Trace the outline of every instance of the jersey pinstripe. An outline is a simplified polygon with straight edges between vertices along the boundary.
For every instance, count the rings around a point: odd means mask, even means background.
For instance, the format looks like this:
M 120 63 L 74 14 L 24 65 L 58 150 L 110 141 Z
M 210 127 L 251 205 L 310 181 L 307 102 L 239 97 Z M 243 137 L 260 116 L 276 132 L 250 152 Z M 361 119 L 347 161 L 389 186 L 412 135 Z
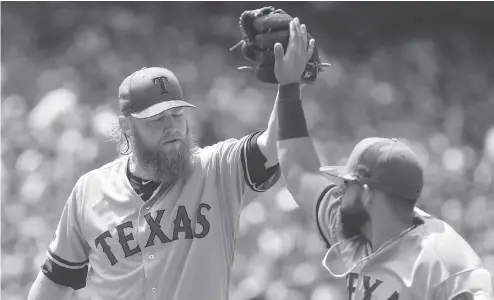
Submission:
M 429 215 L 415 207 L 415 218 L 421 222 L 395 239 L 388 242 L 372 253 L 370 245 L 364 236 L 357 236 L 351 239 L 342 239 L 339 212 L 341 200 L 337 186 L 329 186 L 320 193 L 315 206 L 316 223 L 321 237 L 329 248 L 323 260 L 324 267 L 335 277 L 345 278 L 349 299 L 354 300 L 369 300 L 373 299 L 386 300 L 433 300 L 471 299 L 475 295 L 481 299 L 494 299 L 491 274 L 484 268 L 480 259 L 466 241 L 445 222 Z
M 64 208 L 54 239 L 49 246 L 44 271 L 52 280 L 69 285 L 76 289 L 84 286 L 84 281 L 73 282 L 77 276 L 85 276 L 83 269 L 88 269 L 87 285 L 94 295 L 92 299 L 217 299 L 228 299 L 228 282 L 234 255 L 236 233 L 241 209 L 263 191 L 273 185 L 280 176 L 279 168 L 265 183 L 253 181 L 250 170 L 253 164 L 249 159 L 248 148 L 249 141 L 258 135 L 253 134 L 238 140 L 232 139 L 198 150 L 194 155 L 193 170 L 188 178 L 181 179 L 170 188 L 160 185 L 151 198 L 145 202 L 137 196 L 126 176 L 128 158 L 124 157 L 86 174 L 79 179 Z M 76 277 L 71 280 L 62 278 L 61 273 Z

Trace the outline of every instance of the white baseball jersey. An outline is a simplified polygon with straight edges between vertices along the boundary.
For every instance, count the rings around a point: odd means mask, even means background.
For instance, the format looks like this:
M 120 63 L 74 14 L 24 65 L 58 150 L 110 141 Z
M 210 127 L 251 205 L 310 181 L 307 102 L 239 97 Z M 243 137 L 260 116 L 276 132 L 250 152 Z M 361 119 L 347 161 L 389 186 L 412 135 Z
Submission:
M 240 140 L 232 139 L 201 149 L 195 154 L 194 167 L 189 177 L 180 180 L 170 188 L 159 186 L 149 200 L 143 201 L 132 188 L 126 175 L 128 157 L 124 157 L 86 174 L 79 179 L 66 204 L 54 238 L 47 252 L 48 258 L 42 270 L 53 281 L 76 289 L 84 287 L 87 273 L 87 284 L 95 299 L 113 300 L 174 299 L 204 299 L 219 300 L 228 298 L 229 278 L 234 255 L 236 233 L 241 209 L 259 193 L 273 185 L 280 176 L 278 165 L 270 169 L 271 173 L 264 169 L 264 161 L 259 161 L 259 148 L 252 147 L 257 139 L 258 133 L 244 137 Z M 259 174 L 260 167 L 266 173 L 270 174 L 264 182 L 256 182 L 254 177 Z
M 350 300 L 431 300 L 494 299 L 492 279 L 490 273 L 484 268 L 480 259 L 464 239 L 446 223 L 427 214 L 415 207 L 415 226 L 404 232 L 397 238 L 387 242 L 373 253 L 369 243 L 362 235 L 346 240 L 342 238 L 339 209 L 341 201 L 336 187 L 328 187 L 321 193 L 315 206 L 317 225 L 321 236 L 329 249 L 322 263 L 333 276 L 346 279 L 347 289 Z

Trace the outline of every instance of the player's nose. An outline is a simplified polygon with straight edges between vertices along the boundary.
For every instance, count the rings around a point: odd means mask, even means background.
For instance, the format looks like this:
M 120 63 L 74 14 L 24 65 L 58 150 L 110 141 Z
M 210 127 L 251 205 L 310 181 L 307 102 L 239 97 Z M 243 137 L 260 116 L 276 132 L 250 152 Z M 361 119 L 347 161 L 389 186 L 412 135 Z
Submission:
M 164 134 L 165 133 L 169 131 L 174 129 L 178 129 L 178 124 L 175 119 L 171 116 L 166 115 L 163 119 L 162 124 Z

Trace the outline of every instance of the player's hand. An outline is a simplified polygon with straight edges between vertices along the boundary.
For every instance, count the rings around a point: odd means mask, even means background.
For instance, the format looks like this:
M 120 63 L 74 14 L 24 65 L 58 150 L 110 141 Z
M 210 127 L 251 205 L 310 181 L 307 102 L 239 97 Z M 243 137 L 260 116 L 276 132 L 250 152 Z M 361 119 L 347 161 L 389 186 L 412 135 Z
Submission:
M 312 39 L 309 42 L 309 46 L 307 47 L 308 34 L 305 24 L 301 25 L 298 18 L 294 18 L 290 23 L 290 36 L 287 48 L 285 54 L 283 47 L 280 43 L 276 43 L 274 47 L 275 61 L 274 71 L 277 80 L 280 85 L 285 85 L 291 83 L 301 82 L 301 78 L 307 63 L 312 55 L 316 40 Z

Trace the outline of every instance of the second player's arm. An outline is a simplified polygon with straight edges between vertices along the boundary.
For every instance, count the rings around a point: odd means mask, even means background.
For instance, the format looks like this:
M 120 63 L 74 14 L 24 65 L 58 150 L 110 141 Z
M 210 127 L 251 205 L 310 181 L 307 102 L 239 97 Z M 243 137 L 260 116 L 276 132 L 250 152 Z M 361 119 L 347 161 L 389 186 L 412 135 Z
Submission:
M 279 97 L 277 110 L 278 114 L 278 139 L 277 143 L 278 153 L 278 157 L 282 173 L 285 179 L 288 191 L 291 193 L 298 205 L 308 213 L 312 217 L 314 217 L 314 203 L 323 190 L 329 186 L 331 182 L 319 172 L 320 163 L 312 141 L 308 133 L 306 122 L 301 101 L 300 85 L 297 83 L 279 87 Z
M 279 99 L 279 92 L 276 98 L 272 112 L 269 120 L 267 129 L 258 137 L 257 142 L 259 149 L 263 155 L 266 159 L 265 166 L 266 169 L 276 165 L 278 163 L 277 144 L 278 119 L 277 112 L 277 107 Z

